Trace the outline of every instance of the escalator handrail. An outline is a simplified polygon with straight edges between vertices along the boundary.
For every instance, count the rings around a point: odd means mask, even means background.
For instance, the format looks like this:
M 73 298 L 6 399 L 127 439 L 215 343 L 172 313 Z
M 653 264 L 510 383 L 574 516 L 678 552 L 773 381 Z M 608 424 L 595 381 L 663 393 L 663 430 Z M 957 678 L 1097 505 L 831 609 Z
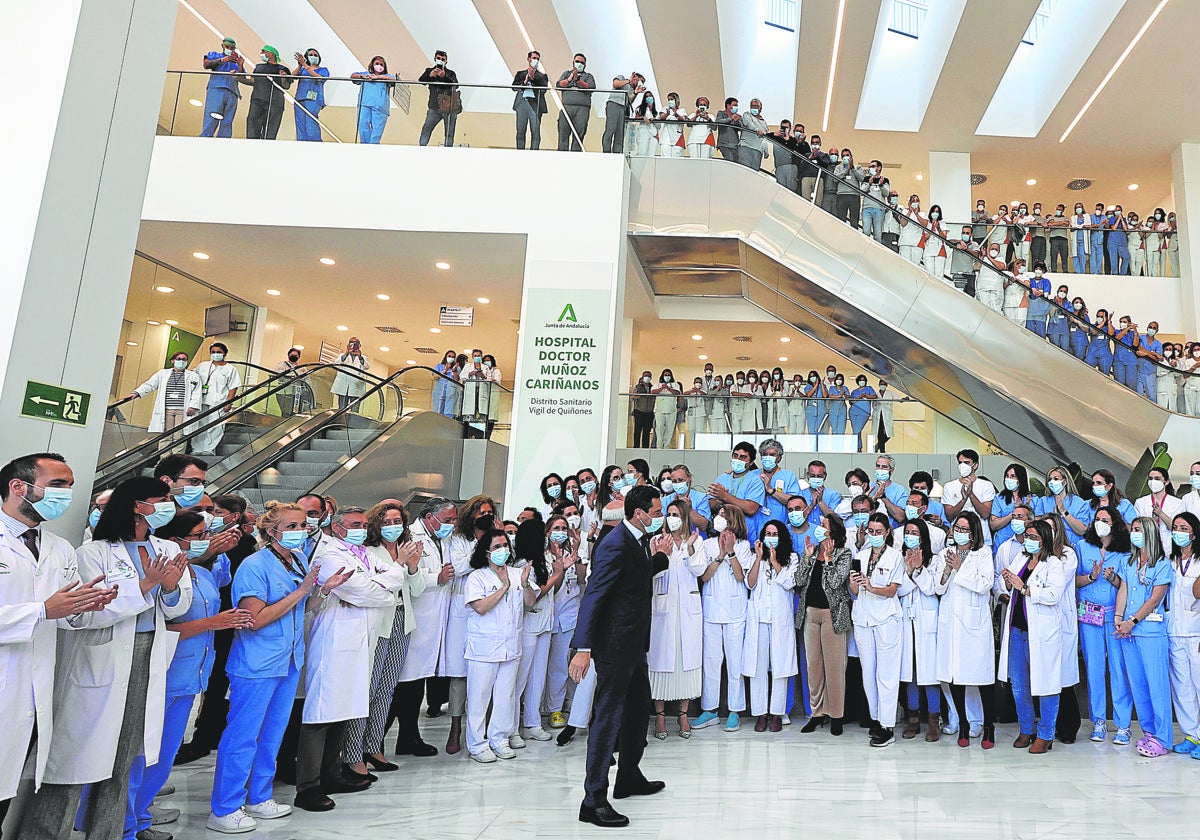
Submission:
M 160 450 L 164 441 L 169 437 L 174 448 L 224 420 L 221 413 L 228 403 L 223 403 L 200 412 L 174 428 L 155 435 L 132 448 L 123 450 L 97 466 L 97 483 L 107 483 L 102 477 L 105 473 L 119 468 L 118 461 L 131 461 L 134 465 L 149 460 L 148 453 Z M 252 386 L 236 398 L 244 400 L 238 410 L 245 410 L 266 400 L 322 371 L 332 370 L 369 381 L 367 376 L 356 368 L 330 363 L 310 363 L 285 372 L 276 372 L 274 376 Z M 380 376 L 370 376 L 377 381 L 377 387 L 385 382 Z M 307 368 L 300 376 L 295 375 L 295 370 Z M 256 394 L 248 402 L 244 398 Z
M 1047 303 L 1067 318 L 1070 325 L 1087 335 L 1089 344 L 1094 335 L 1103 334 L 1114 344 L 1113 351 L 1125 343 L 1116 338 L 1117 329 L 1112 325 L 1113 313 L 1109 311 L 1109 321 L 1104 329 L 1099 328 L 1086 319 L 1079 316 L 1073 310 L 1058 305 L 1054 298 L 1046 297 Z M 798 160 L 802 160 L 819 173 L 818 177 L 835 179 L 838 183 L 848 183 L 860 194 L 860 198 L 877 205 L 881 203 L 858 185 L 845 181 L 834 174 L 833 170 L 810 158 L 803 158 L 781 144 L 770 132 L 761 138 L 769 141 L 773 148 L 781 148 L 790 155 Z M 1164 375 L 1193 376 L 1200 376 L 1200 366 L 1191 371 L 1184 371 L 1156 360 L 1150 360 L 1138 355 L 1137 360 L 1139 364 L 1143 361 L 1150 361 L 1156 367 L 1156 378 L 1158 369 L 1165 371 Z M 949 262 L 958 244 L 951 239 L 923 226 L 923 230 L 928 234 L 942 241 L 946 246 L 949 254 L 946 258 Z M 1002 282 L 1018 279 L 1014 275 L 994 267 L 982 259 L 976 259 L 981 270 L 986 269 L 1001 276 Z M 696 124 L 689 121 L 650 119 L 651 124 L 674 126 L 690 126 Z M 713 128 L 729 129 L 739 133 L 752 131 L 744 127 L 725 123 L 713 123 Z M 882 204 L 882 209 L 899 217 L 903 215 L 898 208 L 892 208 L 890 204 Z M 1070 349 L 1058 348 L 1072 357 L 1078 358 Z M 1138 349 L 1123 345 L 1136 355 Z M 1029 289 L 1028 283 L 1021 283 L 1024 288 Z M 806 198 L 815 207 L 821 206 Z M 773 151 L 771 158 L 774 165 L 775 155 Z M 944 225 L 948 223 L 943 219 L 938 221 Z M 1047 340 L 1045 343 L 1058 347 Z M 981 252 L 975 257 L 983 257 Z M 753 132 L 757 138 L 757 132 Z

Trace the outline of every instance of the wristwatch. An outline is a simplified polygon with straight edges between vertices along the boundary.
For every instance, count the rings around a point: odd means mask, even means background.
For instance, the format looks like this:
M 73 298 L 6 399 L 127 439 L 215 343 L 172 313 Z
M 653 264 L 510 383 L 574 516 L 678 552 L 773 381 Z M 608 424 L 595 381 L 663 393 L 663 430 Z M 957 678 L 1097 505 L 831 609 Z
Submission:
M 1135 625 L 1139 623 L 1139 619 L 1135 616 L 1128 619 L 1132 622 L 1131 623 Z

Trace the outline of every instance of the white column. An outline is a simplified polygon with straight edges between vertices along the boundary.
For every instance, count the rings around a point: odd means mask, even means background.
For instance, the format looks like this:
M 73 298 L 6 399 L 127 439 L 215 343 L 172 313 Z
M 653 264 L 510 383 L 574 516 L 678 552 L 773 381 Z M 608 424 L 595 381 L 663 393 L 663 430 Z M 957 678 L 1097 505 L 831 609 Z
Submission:
M 1179 233 L 1178 234 L 1182 312 L 1182 330 L 1186 336 L 1196 336 L 1200 325 L 1200 299 L 1195 284 L 1200 278 L 1200 144 L 1181 144 L 1172 152 L 1173 188 Z
M 940 205 L 944 214 L 943 220 L 958 223 L 966 223 L 970 221 L 972 207 L 971 176 L 971 158 L 969 153 L 940 151 L 931 151 L 929 155 L 929 195 L 922 205 L 927 209 L 934 204 Z M 955 231 L 951 230 L 951 237 L 954 238 Z
M 0 150 L 7 165 L 0 221 L 6 245 L 0 251 L 0 336 L 0 409 L 5 431 L 0 463 L 30 451 L 60 451 L 74 468 L 79 497 L 85 497 L 91 488 L 130 272 L 176 11 L 176 4 L 155 0 L 60 0 L 25 5 L 19 15 L 21 37 L 11 39 L 5 48 L 9 67 L 38 68 L 36 78 L 8 85 L 6 111 L 22 118 L 4 130 Z M 19 417 L 28 380 L 84 391 L 92 395 L 87 426 L 78 427 Z M 87 511 L 82 499 L 53 528 L 77 538 Z

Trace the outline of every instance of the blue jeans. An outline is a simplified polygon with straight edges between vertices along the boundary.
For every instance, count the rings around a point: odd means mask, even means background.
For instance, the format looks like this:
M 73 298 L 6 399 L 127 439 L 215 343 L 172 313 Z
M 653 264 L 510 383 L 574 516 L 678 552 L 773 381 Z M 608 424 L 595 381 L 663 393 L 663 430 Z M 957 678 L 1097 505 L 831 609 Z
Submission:
M 1106 670 L 1111 684 L 1114 724 L 1120 728 L 1129 728 L 1132 716 L 1132 697 L 1124 663 L 1124 654 L 1126 649 L 1114 635 L 1113 613 L 1106 611 L 1104 627 L 1079 623 L 1081 647 L 1084 657 L 1088 695 L 1089 717 L 1093 722 L 1106 720 L 1108 700 L 1106 681 Z
M 941 690 L 939 684 L 925 686 L 927 710 L 930 715 L 940 714 Z M 915 682 L 905 683 L 906 693 L 905 708 L 915 712 L 919 707 L 919 696 L 920 686 Z
M 882 241 L 883 224 L 886 212 L 884 208 L 872 205 L 863 209 L 862 213 L 863 221 L 863 232 L 875 239 L 877 241 Z
M 1038 738 L 1049 741 L 1054 740 L 1059 701 L 1059 693 L 1039 697 L 1040 715 L 1036 720 L 1031 689 L 1029 636 L 1027 632 L 1016 628 L 1010 628 L 1008 659 L 1009 678 L 1013 691 L 1020 731 L 1028 736 L 1036 733 Z
M 239 101 L 235 91 L 228 88 L 208 88 L 205 100 L 201 137 L 213 137 L 228 138 L 232 137 L 233 123 Z
M 454 144 L 454 138 L 457 115 L 452 113 L 446 113 L 433 109 L 427 109 L 426 117 L 420 135 L 419 146 L 427 146 L 431 137 L 432 132 L 439 122 L 444 122 L 444 141 L 442 145 L 451 148 Z
M 150 804 L 168 779 L 174 760 L 182 742 L 195 695 L 182 695 L 167 698 L 158 763 L 147 768 L 144 755 L 137 756 L 131 769 L 124 835 L 124 840 L 132 840 L 137 833 L 151 827 Z
M 368 144 L 379 144 L 385 128 L 389 115 L 388 111 L 384 109 L 379 109 L 369 106 L 360 106 L 358 117 L 358 137 L 359 143 Z
M 299 141 L 321 142 L 321 129 L 316 119 L 321 109 L 315 100 L 297 100 L 294 109 L 296 137 Z

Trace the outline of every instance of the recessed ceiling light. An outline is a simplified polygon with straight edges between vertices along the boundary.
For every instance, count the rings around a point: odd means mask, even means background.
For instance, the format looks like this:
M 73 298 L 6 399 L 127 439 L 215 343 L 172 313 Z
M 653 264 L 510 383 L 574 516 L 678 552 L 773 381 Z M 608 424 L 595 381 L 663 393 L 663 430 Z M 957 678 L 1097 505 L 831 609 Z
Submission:
M 451 267 L 449 263 L 444 261 L 439 261 L 435 263 L 435 267 L 440 270 L 449 270 Z
M 156 286 L 155 288 L 157 292 L 164 293 L 172 293 L 176 290 L 172 287 L 163 285 L 161 286 Z
M 339 331 L 348 331 L 348 327 L 344 325 L 337 325 L 336 328 Z
M 156 320 L 147 320 L 147 324 L 152 326 L 156 326 L 161 324 L 161 322 Z
M 435 327 L 434 328 L 430 328 L 430 332 L 433 334 L 439 334 L 443 331 L 439 328 Z
M 490 304 L 490 299 L 486 297 L 478 297 L 477 302 L 481 304 Z
M 197 107 L 202 107 L 202 103 L 199 99 L 192 98 L 188 100 L 190 105 Z
M 167 325 L 176 326 L 180 323 L 176 320 L 170 319 L 166 319 L 165 322 Z
M 781 356 L 777 358 L 779 362 L 788 362 L 789 358 L 785 356 Z
M 922 173 L 917 173 L 914 178 L 918 181 L 923 181 L 924 177 Z
M 1025 183 L 1026 183 L 1027 186 L 1034 186 L 1037 184 L 1037 180 L 1030 178 L 1032 179 L 1027 179 Z
M 415 360 L 409 359 L 404 363 L 407 365 L 414 365 L 418 363 Z
M 1129 191 L 1134 191 L 1138 190 L 1140 185 L 1137 183 L 1131 183 L 1128 187 Z
M 305 349 L 304 345 L 300 344 L 294 344 L 293 348 L 301 351 Z
M 207 260 L 211 258 L 206 252 L 197 251 L 192 253 L 192 255 L 195 259 L 202 260 Z
M 704 354 L 702 354 L 698 356 L 699 360 L 704 361 L 708 360 L 708 356 Z
M 381 301 L 390 301 L 390 295 L 381 293 L 376 295 L 377 299 Z
M 780 338 L 780 342 L 783 343 L 790 343 L 791 339 L 790 337 L 785 336 Z
M 390 347 L 386 346 L 380 346 L 379 349 L 382 352 L 390 352 Z
M 125 342 L 126 346 L 134 347 L 139 346 L 138 342 L 132 341 L 127 341 Z
M 336 264 L 335 260 L 331 258 L 327 257 L 323 257 L 319 259 L 320 263 L 327 266 L 332 266 Z
M 702 340 L 702 335 L 698 334 L 693 334 L 690 338 L 694 341 L 698 341 Z
M 266 289 L 266 293 L 271 296 L 281 296 L 281 291 L 274 289 Z

